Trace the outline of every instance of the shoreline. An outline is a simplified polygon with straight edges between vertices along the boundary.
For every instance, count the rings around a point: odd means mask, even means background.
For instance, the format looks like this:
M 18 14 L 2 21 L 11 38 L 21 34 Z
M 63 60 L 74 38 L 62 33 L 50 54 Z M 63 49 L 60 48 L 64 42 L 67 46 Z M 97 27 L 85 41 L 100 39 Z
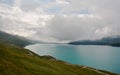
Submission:
M 90 67 L 77 64 L 73 64 L 69 62 L 67 62 L 63 60 L 56 59 L 56 58 L 50 55 L 42 55 L 42 56 L 36 53 L 29 49 L 25 48 L 25 47 L 30 45 L 34 45 L 35 44 L 31 44 L 27 45 L 23 48 L 29 50 L 30 51 L 30 55 L 32 55 L 31 52 L 38 56 L 43 58 L 46 59 L 50 60 L 63 62 L 68 65 L 73 65 L 79 67 L 80 67 L 91 70 L 91 71 L 95 71 L 95 72 L 107 75 L 108 75 L 110 74 L 106 74 L 108 73 L 112 73 L 116 75 L 120 75 L 118 74 L 113 72 L 100 69 L 98 69 Z M 39 43 L 34 43 L 37 44 Z M 110 45 L 105 45 L 108 46 Z M 70 45 L 69 43 L 68 45 Z M 105 72 L 106 72 L 106 73 L 105 73 Z

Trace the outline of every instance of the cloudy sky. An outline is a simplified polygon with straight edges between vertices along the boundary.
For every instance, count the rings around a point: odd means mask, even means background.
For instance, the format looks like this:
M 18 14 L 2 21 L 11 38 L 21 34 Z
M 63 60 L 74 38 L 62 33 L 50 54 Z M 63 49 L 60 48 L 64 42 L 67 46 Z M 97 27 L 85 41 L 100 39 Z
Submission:
M 90 39 L 97 39 L 109 36 L 116 36 L 120 35 L 120 30 L 119 32 L 120 26 L 120 20 L 119 22 L 120 14 L 120 10 L 119 6 L 120 4 L 120 0 L 0 0 L 0 30 L 3 31 L 16 35 L 18 35 L 34 39 L 45 41 L 52 41 L 61 42 L 77 40 Z

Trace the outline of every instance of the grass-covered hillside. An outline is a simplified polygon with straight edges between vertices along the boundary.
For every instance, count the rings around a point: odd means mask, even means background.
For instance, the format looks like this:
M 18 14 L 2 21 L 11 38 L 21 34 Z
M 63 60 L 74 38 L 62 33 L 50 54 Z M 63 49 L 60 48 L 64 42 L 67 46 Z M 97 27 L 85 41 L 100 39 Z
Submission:
M 48 56 L 44 57 L 43 56 L 39 56 L 28 50 L 21 47 L 9 44 L 2 42 L 0 42 L 0 75 L 105 75 L 107 74 L 114 75 L 114 74 L 102 71 L 97 70 L 90 68 L 82 66 L 74 65 L 69 64 L 62 61 L 59 61 L 53 58 Z

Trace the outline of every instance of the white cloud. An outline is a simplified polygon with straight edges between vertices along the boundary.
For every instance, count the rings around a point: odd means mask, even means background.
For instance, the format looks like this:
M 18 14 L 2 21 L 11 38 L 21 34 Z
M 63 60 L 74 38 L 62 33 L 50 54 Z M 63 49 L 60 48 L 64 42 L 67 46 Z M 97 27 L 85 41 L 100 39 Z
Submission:
M 112 29 L 108 27 L 105 27 L 101 29 L 96 29 L 95 34 L 100 37 L 102 37 L 105 36 L 103 37 L 110 36 L 111 35 Z
M 0 3 L 0 27 L 0 31 L 1 30 L 14 34 L 16 34 L 24 36 L 41 40 L 50 41 L 67 41 L 83 39 L 96 39 L 108 36 L 113 36 L 120 35 L 119 28 L 120 30 L 120 23 L 119 19 L 120 15 L 119 16 L 120 11 L 119 6 L 120 2 L 119 0 L 115 1 L 111 0 L 101 0 L 103 1 L 97 0 L 91 0 L 93 1 L 85 0 L 51 0 L 47 2 L 46 0 L 45 1 L 37 0 L 14 0 L 14 2 L 13 6 L 8 5 L 10 4 Z
M 11 8 L 9 5 L 9 9 L 7 5 L 3 4 L 4 5 L 0 5 L 1 10 L 0 13 L 0 20 L 1 26 L 0 30 L 2 30 L 16 35 L 16 34 L 27 37 L 28 36 L 35 34 L 37 32 L 45 33 L 43 32 L 45 31 L 43 31 L 46 25 L 46 22 L 52 18 L 54 16 L 52 15 L 48 15 L 44 13 L 43 13 L 42 9 L 40 10 L 39 11 L 36 7 L 37 11 L 30 12 L 26 12 L 24 11 L 20 8 L 16 6 L 17 7 L 12 6 Z
M 20 6 L 21 5 L 21 1 L 23 0 L 13 0 L 14 2 L 14 6 Z
M 59 4 L 69 4 L 69 2 L 64 0 L 57 0 L 55 1 Z

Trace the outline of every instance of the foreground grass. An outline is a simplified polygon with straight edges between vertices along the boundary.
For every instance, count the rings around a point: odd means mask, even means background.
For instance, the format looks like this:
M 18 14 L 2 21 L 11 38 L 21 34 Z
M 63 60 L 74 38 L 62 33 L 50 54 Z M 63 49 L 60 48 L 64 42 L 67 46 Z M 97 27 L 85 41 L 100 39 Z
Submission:
M 16 46 L 8 44 L 2 42 L 2 44 L 0 41 L 0 75 L 105 75 L 107 74 L 112 75 L 116 75 L 108 72 L 100 71 L 90 68 L 82 66 L 74 65 L 66 63 L 65 62 L 56 60 L 52 58 L 47 57 L 43 57 L 39 56 L 32 52 L 26 49 Z

